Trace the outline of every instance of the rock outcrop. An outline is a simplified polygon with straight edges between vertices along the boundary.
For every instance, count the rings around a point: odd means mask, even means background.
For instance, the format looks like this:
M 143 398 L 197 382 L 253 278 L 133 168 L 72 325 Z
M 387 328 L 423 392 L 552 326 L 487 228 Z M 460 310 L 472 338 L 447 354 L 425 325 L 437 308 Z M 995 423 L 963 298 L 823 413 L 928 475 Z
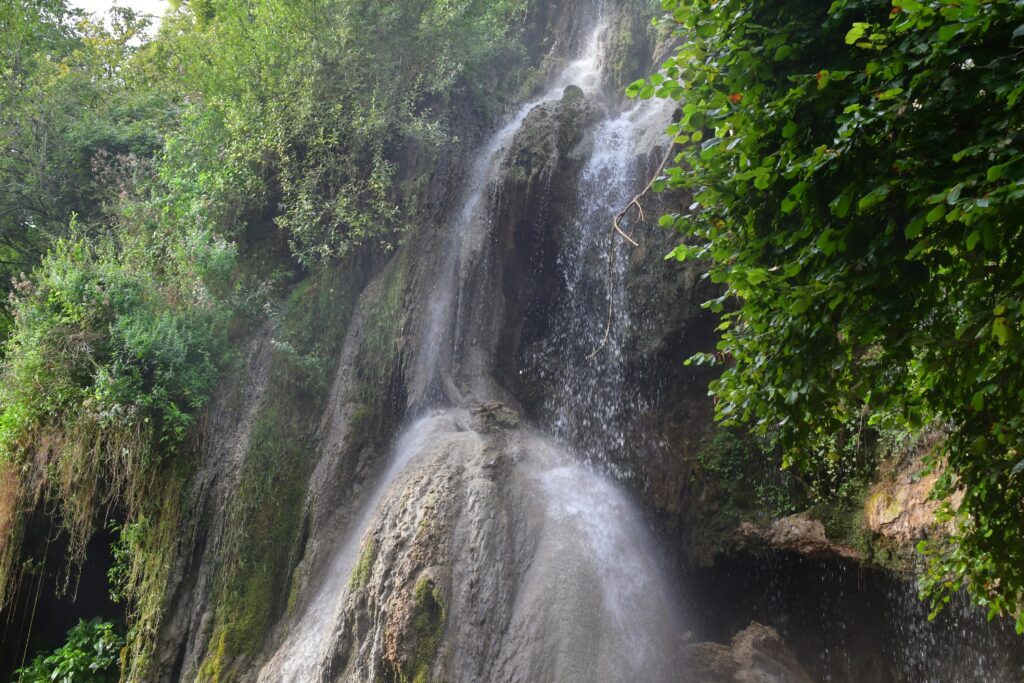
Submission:
M 741 523 L 735 534 L 739 546 L 764 544 L 776 550 L 782 550 L 813 558 L 840 558 L 855 561 L 862 560 L 861 554 L 856 550 L 830 540 L 827 536 L 824 524 L 807 513 L 799 513 L 773 521 L 769 526 L 759 526 L 746 521 Z
M 909 553 L 916 542 L 930 535 L 948 533 L 948 529 L 939 524 L 936 515 L 945 502 L 933 499 L 932 492 L 941 474 L 941 467 L 927 469 L 923 459 L 941 444 L 943 436 L 940 432 L 933 432 L 925 435 L 903 452 L 899 452 L 882 466 L 879 480 L 870 490 L 865 500 L 864 519 L 867 529 L 878 536 L 904 549 Z M 954 498 L 951 502 L 956 505 L 958 501 Z
M 729 646 L 715 643 L 700 643 L 691 645 L 687 648 L 692 679 L 704 683 L 814 683 L 802 668 L 794 655 L 787 647 L 776 630 L 755 622 L 736 635 Z
M 419 420 L 403 438 L 415 451 L 408 467 L 377 510 L 362 541 L 362 556 L 352 575 L 334 655 L 324 681 L 400 680 L 489 681 L 669 681 L 677 666 L 671 634 L 677 632 L 671 593 L 662 581 L 644 525 L 613 487 L 572 460 L 557 444 L 528 429 L 517 427 L 513 411 L 493 402 L 472 411 L 443 411 Z

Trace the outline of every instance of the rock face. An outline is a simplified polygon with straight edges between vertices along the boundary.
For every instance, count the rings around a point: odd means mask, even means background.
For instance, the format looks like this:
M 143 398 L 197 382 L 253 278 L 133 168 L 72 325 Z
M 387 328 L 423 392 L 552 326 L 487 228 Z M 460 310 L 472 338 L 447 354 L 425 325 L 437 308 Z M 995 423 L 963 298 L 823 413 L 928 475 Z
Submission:
M 836 543 L 827 538 L 825 527 L 820 520 L 814 519 L 806 513 L 800 513 L 773 521 L 768 527 L 761 527 L 744 521 L 737 530 L 736 535 L 739 544 L 763 543 L 774 549 L 787 551 L 814 558 L 829 558 L 836 557 L 856 561 L 861 559 L 860 552 Z
M 814 683 L 801 667 L 793 654 L 786 646 L 779 635 L 774 629 L 755 622 L 734 637 L 730 646 L 713 643 L 700 643 L 687 647 L 693 679 L 706 683 Z
M 872 532 L 904 548 L 910 548 L 919 540 L 931 534 L 945 531 L 937 524 L 936 515 L 944 502 L 931 499 L 932 491 L 942 472 L 937 468 L 932 472 L 921 474 L 925 468 L 923 458 L 941 443 L 942 435 L 938 433 L 931 433 L 883 466 L 880 481 L 873 486 L 866 497 L 864 511 L 866 527 Z

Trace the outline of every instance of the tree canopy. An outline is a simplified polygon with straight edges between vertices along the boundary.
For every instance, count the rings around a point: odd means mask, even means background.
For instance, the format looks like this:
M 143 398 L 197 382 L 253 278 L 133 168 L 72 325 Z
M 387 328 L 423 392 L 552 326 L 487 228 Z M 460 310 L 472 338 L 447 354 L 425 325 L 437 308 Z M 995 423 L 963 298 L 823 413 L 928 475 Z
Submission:
M 946 437 L 930 463 L 944 473 L 935 495 L 950 502 L 945 513 L 953 533 L 921 544 L 930 564 L 922 586 L 938 608 L 963 586 L 993 615 L 1010 613 L 1024 631 L 1024 360 L 1021 332 L 1024 273 L 1024 3 L 1009 0 L 837 0 L 830 5 L 788 0 L 663 0 L 681 43 L 660 73 L 630 86 L 632 96 L 680 99 L 682 116 L 670 130 L 681 150 L 658 186 L 690 190 L 694 204 L 661 220 L 687 236 L 668 258 L 708 260 L 711 279 L 724 285 L 724 294 L 706 305 L 723 316 L 717 350 L 692 360 L 723 365 L 722 375 L 712 386 L 721 422 L 751 424 L 784 448 L 786 465 L 814 472 L 842 461 L 835 436 L 868 427 L 942 431 Z

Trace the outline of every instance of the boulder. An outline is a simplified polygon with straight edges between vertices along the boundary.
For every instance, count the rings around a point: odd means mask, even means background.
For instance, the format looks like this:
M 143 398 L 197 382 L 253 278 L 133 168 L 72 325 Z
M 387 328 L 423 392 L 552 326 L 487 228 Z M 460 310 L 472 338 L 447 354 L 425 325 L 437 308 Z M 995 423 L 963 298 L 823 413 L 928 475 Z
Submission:
M 729 646 L 716 643 L 699 643 L 688 646 L 692 680 L 698 680 L 704 683 L 813 683 L 813 679 L 806 673 L 775 630 L 754 621 L 749 627 L 736 635 Z

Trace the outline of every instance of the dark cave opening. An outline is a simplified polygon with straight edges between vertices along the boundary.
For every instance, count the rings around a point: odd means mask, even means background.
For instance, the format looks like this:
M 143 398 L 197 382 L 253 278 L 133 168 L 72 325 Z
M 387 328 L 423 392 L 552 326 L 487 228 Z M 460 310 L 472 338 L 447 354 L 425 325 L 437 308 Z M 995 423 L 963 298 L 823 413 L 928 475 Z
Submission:
M 111 548 L 117 534 L 108 526 L 100 527 L 88 543 L 85 562 L 80 566 L 68 566 L 68 538 L 52 515 L 37 511 L 27 519 L 22 558 L 29 558 L 21 565 L 18 589 L 13 592 L 13 601 L 0 614 L 0 680 L 10 680 L 17 669 L 30 662 L 37 654 L 49 652 L 65 643 L 67 633 L 80 619 L 89 620 L 96 617 L 113 622 L 120 633 L 124 634 L 125 620 L 124 607 L 112 601 L 109 588 L 108 573 L 113 563 Z

